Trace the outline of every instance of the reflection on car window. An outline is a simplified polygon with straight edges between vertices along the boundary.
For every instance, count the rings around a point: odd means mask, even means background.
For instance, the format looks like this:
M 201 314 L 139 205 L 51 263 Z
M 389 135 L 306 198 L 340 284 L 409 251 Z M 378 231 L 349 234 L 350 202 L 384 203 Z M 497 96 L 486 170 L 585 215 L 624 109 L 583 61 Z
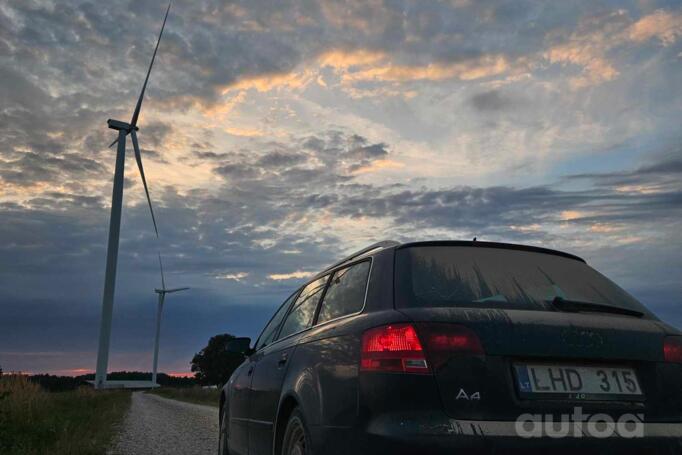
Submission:
M 282 338 L 311 326 L 314 314 L 325 287 L 328 275 L 307 285 L 301 292 L 293 306 L 283 325 L 279 338 Z
M 415 246 L 398 250 L 396 254 L 396 306 L 401 307 L 421 307 L 476 306 L 484 308 L 511 308 L 543 310 L 555 310 L 549 304 L 555 297 L 582 302 L 590 302 L 646 312 L 645 308 L 633 297 L 602 275 L 581 261 L 553 254 L 512 249 L 459 246 Z
M 256 345 L 255 349 L 258 350 L 272 342 L 283 319 L 292 301 L 293 301 L 297 294 L 295 293 L 285 301 L 278 310 L 263 331 Z
M 370 261 L 365 261 L 350 267 L 336 271 L 332 277 L 329 287 L 323 301 L 318 319 L 318 323 L 323 322 L 360 311 L 362 309 L 370 266 Z

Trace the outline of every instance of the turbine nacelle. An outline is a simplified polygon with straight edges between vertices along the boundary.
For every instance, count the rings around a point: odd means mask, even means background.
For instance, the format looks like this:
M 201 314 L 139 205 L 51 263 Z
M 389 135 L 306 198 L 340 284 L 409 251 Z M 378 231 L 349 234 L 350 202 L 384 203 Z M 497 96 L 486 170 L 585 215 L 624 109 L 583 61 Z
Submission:
M 108 119 L 107 122 L 108 127 L 111 129 L 122 131 L 129 133 L 133 130 L 137 131 L 140 129 L 136 126 L 132 126 L 128 123 L 121 121 L 113 119 Z

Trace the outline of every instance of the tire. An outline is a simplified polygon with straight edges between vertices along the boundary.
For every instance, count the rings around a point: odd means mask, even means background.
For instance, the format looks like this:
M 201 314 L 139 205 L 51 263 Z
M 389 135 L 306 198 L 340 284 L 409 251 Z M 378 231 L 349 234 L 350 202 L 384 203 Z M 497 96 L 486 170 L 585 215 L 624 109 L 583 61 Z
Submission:
M 311 438 L 303 415 L 299 409 L 295 408 L 292 412 L 287 423 L 282 442 L 282 446 L 281 455 L 313 455 L 312 444 Z
M 219 438 L 219 455 L 229 455 L 228 440 L 228 424 L 229 420 L 228 411 L 228 403 L 224 402 L 222 410 L 222 417 L 220 421 Z

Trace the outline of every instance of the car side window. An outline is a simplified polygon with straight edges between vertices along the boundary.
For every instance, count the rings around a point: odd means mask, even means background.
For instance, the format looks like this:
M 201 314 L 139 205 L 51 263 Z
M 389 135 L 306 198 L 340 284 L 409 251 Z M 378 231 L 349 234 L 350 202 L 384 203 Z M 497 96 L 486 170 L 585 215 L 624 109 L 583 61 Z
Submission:
M 284 322 L 279 337 L 282 338 L 300 331 L 311 326 L 316 309 L 325 287 L 329 275 L 309 283 L 301 292 Z
M 327 291 L 323 300 L 318 318 L 318 323 L 320 323 L 346 315 L 358 312 L 362 309 L 364 302 L 365 294 L 370 267 L 370 261 L 365 261 L 337 271 L 333 275 Z
M 281 306 L 264 329 L 256 344 L 255 349 L 256 351 L 270 344 L 274 339 L 277 333 L 277 331 L 289 308 L 291 303 L 296 297 L 298 293 L 295 293 L 287 299 Z

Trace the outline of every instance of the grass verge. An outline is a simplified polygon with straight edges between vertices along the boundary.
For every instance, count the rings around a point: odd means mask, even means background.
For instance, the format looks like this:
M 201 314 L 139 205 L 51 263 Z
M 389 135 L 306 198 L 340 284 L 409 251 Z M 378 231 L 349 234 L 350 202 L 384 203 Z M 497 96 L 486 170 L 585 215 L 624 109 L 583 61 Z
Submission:
M 193 403 L 218 407 L 219 405 L 220 389 L 204 389 L 200 387 L 189 387 L 183 388 L 165 387 L 161 387 L 148 392 L 167 398 Z
M 47 392 L 38 385 L 28 381 L 26 377 L 15 375 L 5 375 L 0 377 L 0 453 L 29 455 L 36 454 L 104 454 L 111 443 L 117 429 L 117 425 L 122 419 L 130 405 L 130 393 L 125 391 L 97 391 L 84 387 L 69 392 Z

